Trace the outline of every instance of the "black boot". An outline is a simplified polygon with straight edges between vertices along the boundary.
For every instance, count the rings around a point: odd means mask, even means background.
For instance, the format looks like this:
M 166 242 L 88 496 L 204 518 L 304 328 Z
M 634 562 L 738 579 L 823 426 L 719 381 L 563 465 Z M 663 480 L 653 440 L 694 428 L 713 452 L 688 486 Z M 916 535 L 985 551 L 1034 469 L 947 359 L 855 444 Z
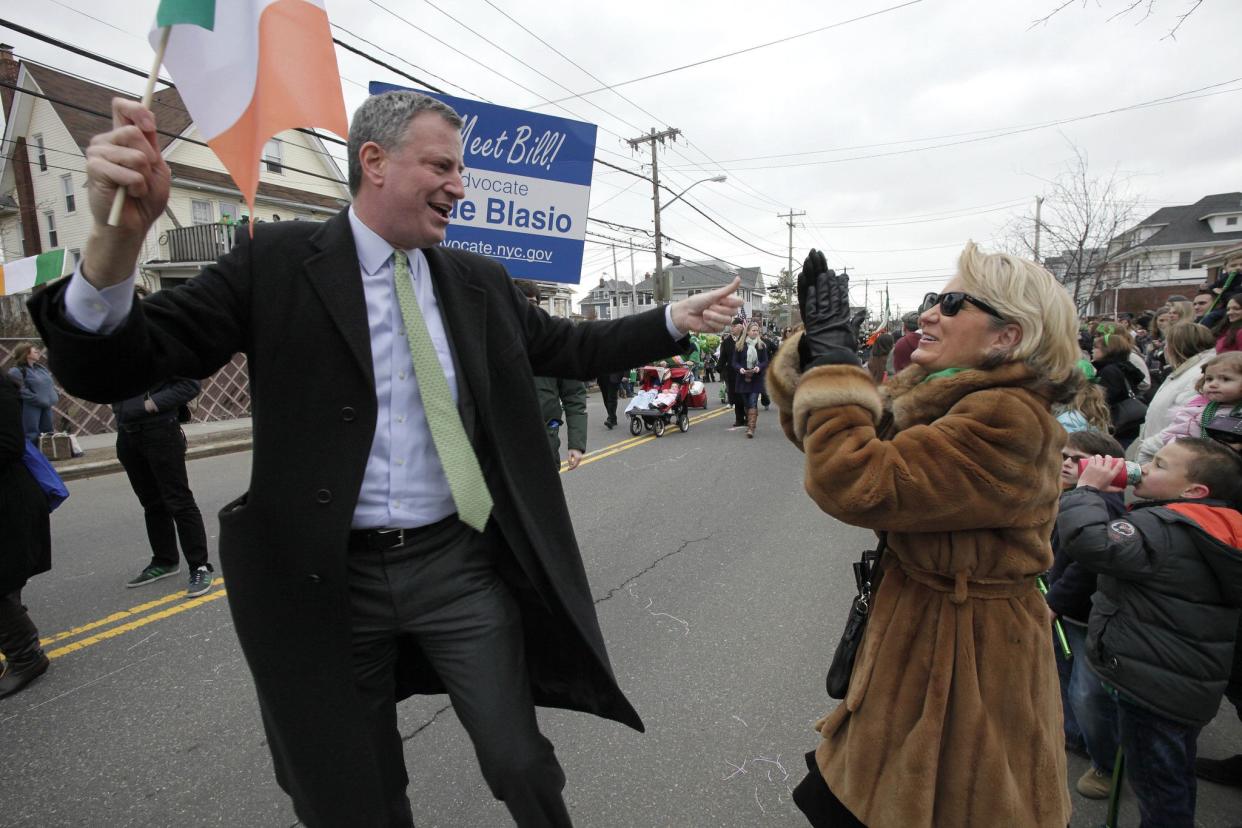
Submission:
M 0 675 L 0 699 L 18 692 L 48 670 L 49 661 L 39 644 L 38 632 L 21 603 L 7 600 L 8 605 L 0 610 L 0 649 L 6 657 L 4 673 Z M 0 600 L 10 598 L 3 595 Z

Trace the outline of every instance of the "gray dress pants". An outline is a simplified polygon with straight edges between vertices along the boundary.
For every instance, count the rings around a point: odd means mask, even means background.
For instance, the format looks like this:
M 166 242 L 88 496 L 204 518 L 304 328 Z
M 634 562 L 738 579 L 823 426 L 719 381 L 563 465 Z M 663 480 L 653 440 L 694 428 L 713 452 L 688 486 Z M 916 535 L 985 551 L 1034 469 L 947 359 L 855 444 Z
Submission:
M 494 553 L 486 536 L 468 528 L 454 517 L 407 533 L 405 545 L 381 550 L 362 542 L 350 542 L 349 575 L 355 684 L 365 706 L 387 800 L 391 827 L 414 825 L 406 791 L 408 782 L 395 705 L 395 668 L 400 637 L 414 637 L 445 686 L 457 716 L 473 742 L 483 776 L 494 796 L 505 803 L 518 826 L 568 826 L 572 824 L 561 794 L 566 780 L 551 744 L 538 730 L 527 667 L 519 606 L 493 566 Z

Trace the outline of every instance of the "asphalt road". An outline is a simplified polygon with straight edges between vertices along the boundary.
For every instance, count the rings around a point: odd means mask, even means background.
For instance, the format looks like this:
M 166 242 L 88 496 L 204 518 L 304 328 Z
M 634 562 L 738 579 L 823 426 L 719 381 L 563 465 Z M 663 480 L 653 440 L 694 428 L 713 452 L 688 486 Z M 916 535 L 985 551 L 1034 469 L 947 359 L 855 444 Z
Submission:
M 848 566 L 869 535 L 822 515 L 801 490 L 802 455 L 780 435 L 774 412 L 761 413 L 756 440 L 734 431 L 715 398 L 688 433 L 633 441 L 625 430 L 605 431 L 598 397 L 592 397 L 588 463 L 562 477 L 618 679 L 648 725 L 646 735 L 580 714 L 540 711 L 540 719 L 568 774 L 566 801 L 581 826 L 744 826 L 805 824 L 790 801 L 790 789 L 803 775 L 802 754 L 815 746 L 811 723 L 834 703 L 823 693 L 823 675 L 853 590 Z M 70 501 L 53 516 L 54 570 L 30 583 L 24 597 L 54 659 L 50 672 L 25 692 L 0 702 L 0 826 L 293 826 L 297 819 L 273 779 L 249 674 L 238 648 L 227 607 L 227 583 L 199 599 L 183 600 L 180 577 L 131 591 L 123 585 L 149 557 L 139 507 L 122 474 L 74 482 Z M 502 826 L 511 823 L 482 781 L 470 745 L 444 696 L 413 699 L 399 708 L 416 821 L 421 826 Z M 246 487 L 251 456 L 245 453 L 192 461 L 189 472 L 215 548 L 217 510 Z M 1242 793 L 1204 783 L 1199 788 L 1199 825 L 1220 827 L 1242 821 Z M 1242 727 L 1228 705 L 1200 739 L 1200 754 L 1219 757 L 1242 749 Z M 1074 826 L 1102 825 L 1105 807 L 1074 794 Z M 1122 825 L 1139 824 L 1132 796 L 1126 796 Z M 1086 768 L 1083 761 L 1071 756 L 1070 783 Z

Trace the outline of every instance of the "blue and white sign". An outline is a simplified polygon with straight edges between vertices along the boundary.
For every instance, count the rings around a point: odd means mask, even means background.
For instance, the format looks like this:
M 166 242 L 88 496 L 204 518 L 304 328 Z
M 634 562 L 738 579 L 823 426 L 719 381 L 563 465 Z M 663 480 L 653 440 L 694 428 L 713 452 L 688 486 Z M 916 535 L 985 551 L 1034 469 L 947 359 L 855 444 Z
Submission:
M 575 284 L 580 281 L 597 127 L 592 124 L 374 81 L 368 85 L 371 95 L 396 90 L 420 92 L 450 105 L 463 118 L 462 138 L 466 171 L 463 175 L 465 197 L 453 210 L 443 245 L 486 255 L 501 262 L 514 277 Z

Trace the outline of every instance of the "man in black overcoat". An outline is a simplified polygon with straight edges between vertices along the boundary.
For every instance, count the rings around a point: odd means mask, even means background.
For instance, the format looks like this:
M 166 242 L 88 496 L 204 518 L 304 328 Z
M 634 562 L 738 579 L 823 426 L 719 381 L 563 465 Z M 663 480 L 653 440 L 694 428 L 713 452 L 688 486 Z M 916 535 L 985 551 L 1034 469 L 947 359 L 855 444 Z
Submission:
M 641 729 L 641 720 L 615 683 L 556 469 L 549 463 L 533 375 L 591 377 L 680 350 L 684 332 L 722 328 L 739 304 L 729 287 L 623 320 L 576 326 L 529 304 L 499 263 L 439 246 L 462 188 L 461 121 L 451 109 L 422 95 L 401 92 L 372 97 L 355 114 L 348 147 L 353 206 L 322 225 L 305 222 L 265 223 L 188 283 L 134 303 L 131 282 L 144 237 L 167 203 L 170 172 L 156 148 L 153 114 L 132 101 L 114 100 L 114 130 L 93 140 L 86 165 L 94 226 L 78 273 L 30 302 L 60 378 L 70 392 L 102 403 L 128 398 L 167 376 L 208 377 L 241 350 L 247 355 L 253 404 L 254 444 L 251 489 L 221 510 L 219 552 L 237 634 L 253 676 L 278 780 L 306 826 L 412 826 L 394 701 L 416 692 L 447 692 L 475 748 L 485 780 L 520 825 L 568 825 L 561 768 L 533 716 L 535 704 L 587 711 Z M 442 453 L 427 414 L 454 407 L 435 426 L 468 437 Z M 129 188 L 119 226 L 106 227 L 105 218 L 118 184 Z M 454 489 L 449 471 L 472 463 L 478 486 Z M 491 499 L 478 532 L 476 503 Z

